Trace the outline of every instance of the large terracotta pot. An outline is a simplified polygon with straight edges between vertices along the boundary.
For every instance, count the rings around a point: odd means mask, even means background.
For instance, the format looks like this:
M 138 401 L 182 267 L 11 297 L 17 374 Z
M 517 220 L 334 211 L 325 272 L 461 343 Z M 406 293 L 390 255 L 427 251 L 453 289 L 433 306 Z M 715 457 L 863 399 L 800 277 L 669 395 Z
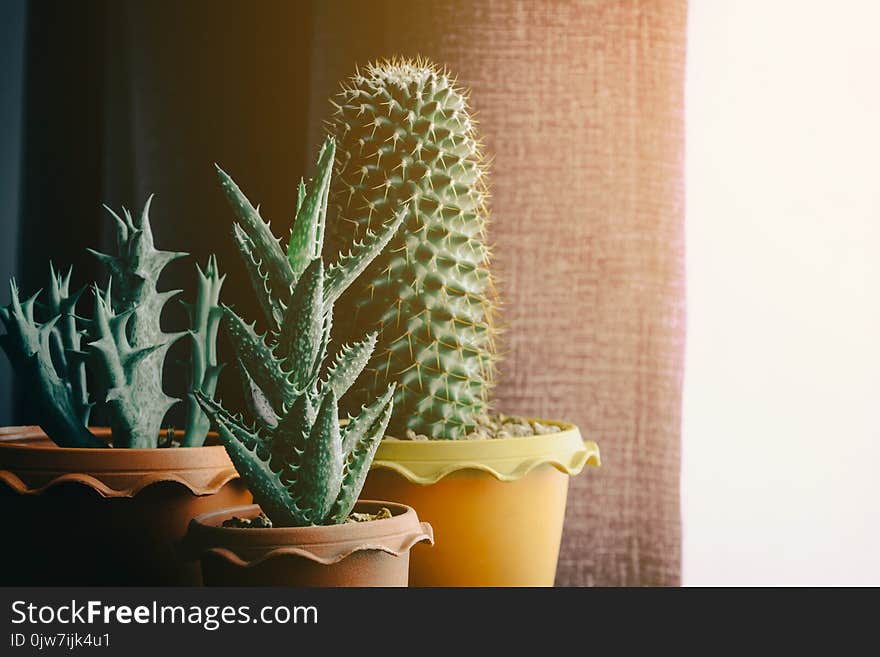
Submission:
M 385 506 L 393 513 L 391 518 L 339 525 L 286 528 L 222 528 L 222 522 L 233 517 L 254 518 L 261 512 L 258 505 L 224 509 L 201 515 L 192 521 L 185 541 L 186 551 L 201 558 L 205 585 L 227 586 L 404 587 L 408 584 L 409 555 L 411 547 L 420 542 L 433 543 L 431 525 L 421 522 L 413 509 L 404 505 L 373 501 L 359 501 L 354 510 L 363 513 L 375 513 Z
M 585 465 L 599 466 L 599 452 L 597 444 L 583 441 L 576 426 L 539 419 L 542 424 L 560 426 L 560 432 L 539 436 L 485 440 L 427 441 L 404 441 L 386 438 L 380 446 L 364 488 L 363 496 L 393 500 L 413 507 L 433 526 L 437 544 L 430 550 L 414 549 L 411 561 L 410 586 L 553 586 L 565 514 L 569 477 L 580 472 Z
M 7 585 L 197 585 L 202 581 L 197 563 L 186 563 L 176 554 L 175 543 L 183 537 L 191 517 L 221 507 L 248 503 L 252 500 L 222 446 L 145 449 L 78 449 L 57 447 L 38 427 L 0 427 L 0 506 L 3 526 L 0 544 L 0 583 Z M 109 440 L 109 429 L 93 429 L 94 434 Z

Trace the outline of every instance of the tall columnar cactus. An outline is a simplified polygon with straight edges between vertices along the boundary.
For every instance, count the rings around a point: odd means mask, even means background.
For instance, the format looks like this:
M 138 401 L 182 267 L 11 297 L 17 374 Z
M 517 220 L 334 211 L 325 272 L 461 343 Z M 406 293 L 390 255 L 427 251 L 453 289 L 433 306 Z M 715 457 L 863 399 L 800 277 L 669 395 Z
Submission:
M 335 145 L 329 138 L 321 150 L 316 177 L 309 190 L 300 182 L 296 214 L 286 250 L 231 178 L 218 168 L 221 183 L 237 217 L 232 231 L 265 314 L 268 330 L 262 335 L 227 306 L 223 306 L 225 330 L 234 345 L 254 424 L 249 424 L 197 392 L 197 398 L 216 424 L 230 457 L 260 506 L 277 527 L 343 523 L 353 507 L 392 412 L 394 384 L 390 384 L 343 427 L 339 423 L 338 402 L 361 372 L 375 347 L 375 333 L 340 349 L 334 361 L 325 368 L 334 302 L 365 266 L 383 249 L 402 222 L 402 212 L 377 234 L 371 234 L 326 269 L 321 256 L 327 202 Z
M 335 249 L 391 223 L 401 202 L 410 204 L 403 227 L 340 303 L 347 313 L 337 323 L 344 339 L 365 329 L 378 331 L 377 350 L 353 390 L 353 401 L 372 395 L 391 381 L 398 382 L 391 431 L 402 438 L 407 429 L 432 438 L 462 439 L 474 426 L 475 416 L 487 410 L 496 362 L 495 291 L 489 266 L 490 250 L 484 238 L 487 219 L 486 167 L 464 94 L 445 71 L 423 61 L 400 60 L 371 64 L 351 78 L 332 102 L 336 110 L 327 125 L 338 141 L 337 174 L 331 187 L 327 248 Z
M 62 277 L 51 265 L 49 299 L 42 309 L 49 318 L 44 322 L 36 321 L 34 311 L 39 293 L 22 302 L 14 279 L 11 283 L 12 303 L 0 312 L 7 333 L 0 338 L 0 343 L 40 409 L 39 424 L 58 445 L 66 447 L 106 447 L 88 429 L 91 408 L 97 400 L 106 407 L 110 420 L 114 447 L 157 448 L 163 420 L 169 408 L 179 400 L 166 395 L 162 387 L 164 360 L 171 345 L 186 333 L 165 333 L 159 323 L 164 305 L 180 291 L 158 291 L 157 284 L 161 272 L 170 262 L 187 254 L 156 250 L 150 225 L 148 200 L 138 218 L 125 209 L 122 216 L 107 208 L 116 224 L 117 252 L 114 256 L 89 250 L 109 269 L 110 277 L 105 290 L 93 285 L 94 313 L 90 320 L 76 315 L 76 304 L 83 290 L 70 293 L 71 271 Z M 204 273 L 199 270 L 199 288 L 193 316 L 193 388 L 213 396 L 218 371 L 215 342 L 219 315 L 218 298 L 221 282 L 213 257 Z M 207 432 L 208 421 L 197 406 L 191 414 L 184 445 L 201 445 Z M 90 398 L 88 380 L 96 384 L 95 399 Z

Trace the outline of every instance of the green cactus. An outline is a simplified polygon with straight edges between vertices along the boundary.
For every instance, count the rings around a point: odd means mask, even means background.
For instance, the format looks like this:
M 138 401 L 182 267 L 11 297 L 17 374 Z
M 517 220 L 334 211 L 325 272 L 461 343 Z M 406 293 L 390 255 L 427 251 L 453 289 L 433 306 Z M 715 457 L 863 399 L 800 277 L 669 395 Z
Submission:
M 325 368 L 334 301 L 385 246 L 402 223 L 403 211 L 377 234 L 371 234 L 326 269 L 321 256 L 328 190 L 335 150 L 333 139 L 326 140 L 320 152 L 316 176 L 308 191 L 301 181 L 296 214 L 286 250 L 231 178 L 218 167 L 219 179 L 237 217 L 233 232 L 269 326 L 263 335 L 225 305 L 223 326 L 235 349 L 253 424 L 247 424 L 241 415 L 232 415 L 201 393 L 195 395 L 216 426 L 232 460 L 259 504 L 276 527 L 343 523 L 353 507 L 392 412 L 394 387 L 393 383 L 346 424 L 339 423 L 338 399 L 345 394 L 365 365 L 375 345 L 375 333 L 341 348 L 332 363 Z
M 85 363 L 80 359 L 70 359 L 68 355 L 81 349 L 82 336 L 77 327 L 75 312 L 75 306 L 85 288 L 83 288 L 71 294 L 70 289 L 73 267 L 69 268 L 67 274 L 62 277 L 50 261 L 50 283 L 48 312 L 51 317 L 59 316 L 59 320 L 50 333 L 50 342 L 52 357 L 58 363 L 61 370 L 66 373 L 64 378 L 69 382 L 78 410 L 78 417 L 83 425 L 88 426 L 91 410 L 94 404 L 89 397 Z
M 210 419 L 202 410 L 195 396 L 195 392 L 200 392 L 207 397 L 213 399 L 216 390 L 219 374 L 224 365 L 218 362 L 216 343 L 219 326 L 222 318 L 222 310 L 219 305 L 220 292 L 226 275 L 220 275 L 216 257 L 211 255 L 204 271 L 197 265 L 197 294 L 195 304 L 184 303 L 190 319 L 192 344 L 190 391 L 187 403 L 187 418 L 186 429 L 181 446 L 198 446 L 203 444 L 210 427 Z
M 489 266 L 490 250 L 485 241 L 487 213 L 486 167 L 464 94 L 446 72 L 424 61 L 395 60 L 372 64 L 352 77 L 332 103 L 336 109 L 327 125 L 339 144 L 336 163 L 337 174 L 330 189 L 331 216 L 326 248 L 334 250 L 390 223 L 402 202 L 410 205 L 402 229 L 339 304 L 347 311 L 336 323 L 344 340 L 367 329 L 378 332 L 378 347 L 349 397 L 356 403 L 395 380 L 398 384 L 390 431 L 403 438 L 408 429 L 432 438 L 462 439 L 474 426 L 476 416 L 488 410 L 488 395 L 495 377 L 496 349 L 496 294 Z
M 150 196 L 138 220 L 125 209 L 123 218 L 107 208 L 117 225 L 117 255 L 111 255 L 89 250 L 109 270 L 110 278 L 105 295 L 95 288 L 95 314 L 84 350 L 88 356 L 106 393 L 105 400 L 109 412 L 114 444 L 121 447 L 145 448 L 156 446 L 163 419 L 170 408 L 179 401 L 165 394 L 162 387 L 162 374 L 167 349 L 185 333 L 167 334 L 160 328 L 160 316 L 166 303 L 182 291 L 178 290 L 159 292 L 156 286 L 162 270 L 171 262 L 187 254 L 157 250 L 154 246 L 149 218 Z
M 75 346 L 80 336 L 75 330 L 70 334 L 68 318 L 72 318 L 76 302 L 81 292 L 68 296 L 69 275 L 61 282 L 52 268 L 52 297 L 59 299 L 55 306 L 59 311 L 42 324 L 34 320 L 34 306 L 39 292 L 22 302 L 15 279 L 10 281 L 11 303 L 0 310 L 0 317 L 7 333 L 0 337 L 0 343 L 18 375 L 33 396 L 40 413 L 40 427 L 62 447 L 105 447 L 86 427 L 91 406 L 88 400 L 88 393 L 78 389 L 81 360 L 75 356 L 75 349 L 69 351 L 63 346 L 65 341 Z M 53 360 L 53 350 L 59 356 L 58 360 Z
M 74 308 L 83 290 L 70 294 L 71 271 L 62 277 L 50 264 L 51 284 L 48 304 L 42 306 L 49 319 L 41 324 L 34 319 L 34 307 L 39 293 L 21 303 L 16 283 L 11 281 L 12 303 L 0 312 L 6 331 L 0 342 L 20 377 L 37 400 L 41 427 L 58 445 L 66 447 L 106 447 L 87 429 L 92 405 L 87 384 L 91 378 L 110 419 L 113 446 L 125 448 L 157 448 L 163 419 L 171 406 L 180 401 L 165 394 L 161 385 L 167 349 L 186 333 L 164 333 L 159 323 L 164 305 L 181 291 L 158 292 L 157 285 L 161 272 L 171 262 L 187 254 L 156 250 L 149 218 L 152 196 L 137 219 L 125 209 L 122 216 L 107 208 L 116 223 L 117 255 L 89 251 L 107 267 L 110 277 L 105 291 L 94 285 L 94 314 L 90 320 L 77 316 Z M 193 388 L 209 396 L 213 395 L 219 366 L 216 359 L 216 336 L 220 313 L 217 303 L 221 282 L 213 256 L 204 273 L 199 270 L 199 291 L 193 314 Z M 209 422 L 193 399 L 184 445 L 202 445 Z

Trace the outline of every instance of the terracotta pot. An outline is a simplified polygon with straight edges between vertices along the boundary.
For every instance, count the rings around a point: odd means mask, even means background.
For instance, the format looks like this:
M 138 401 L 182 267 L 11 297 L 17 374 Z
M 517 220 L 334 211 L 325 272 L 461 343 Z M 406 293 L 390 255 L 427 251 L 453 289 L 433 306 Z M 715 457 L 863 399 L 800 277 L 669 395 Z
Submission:
M 583 441 L 576 426 L 539 419 L 539 423 L 560 426 L 561 432 L 539 436 L 485 440 L 429 441 L 403 441 L 385 438 L 379 448 L 363 491 L 364 496 L 391 500 L 412 506 L 435 528 L 436 546 L 430 550 L 414 549 L 411 561 L 410 586 L 552 586 L 554 582 L 565 512 L 569 476 L 579 473 L 585 465 L 599 466 L 599 452 L 597 444 Z
M 224 521 L 233 517 L 254 518 L 260 513 L 260 506 L 254 505 L 225 509 L 201 515 L 192 521 L 184 543 L 186 551 L 201 558 L 205 584 L 222 586 L 405 587 L 408 582 L 409 556 L 411 547 L 419 542 L 433 543 L 433 533 L 429 524 L 420 522 L 414 510 L 404 505 L 374 501 L 358 501 L 354 511 L 375 513 L 385 506 L 392 512 L 391 518 L 358 523 L 290 528 L 226 528 L 221 526 Z
M 3 538 L 0 542 L 0 583 L 7 585 L 191 585 L 201 583 L 198 564 L 181 561 L 173 546 L 184 535 L 189 521 L 194 516 L 220 507 L 251 502 L 251 498 L 222 446 L 148 449 L 77 449 L 57 447 L 38 427 L 8 427 L 0 429 L 0 507 L 3 511 Z M 95 434 L 109 440 L 109 428 L 92 429 Z

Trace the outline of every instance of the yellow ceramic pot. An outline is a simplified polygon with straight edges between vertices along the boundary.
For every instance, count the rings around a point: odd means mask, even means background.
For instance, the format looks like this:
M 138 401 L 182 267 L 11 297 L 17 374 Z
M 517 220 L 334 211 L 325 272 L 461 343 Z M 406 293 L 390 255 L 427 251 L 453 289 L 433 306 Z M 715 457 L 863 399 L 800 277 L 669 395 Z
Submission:
M 411 554 L 410 586 L 553 586 L 564 519 L 569 476 L 579 473 L 585 465 L 599 466 L 599 447 L 593 442 L 584 442 L 576 426 L 538 419 L 543 424 L 560 426 L 560 432 L 531 437 L 478 440 L 401 441 L 389 437 L 381 443 L 362 494 L 363 498 L 391 500 L 411 506 L 434 528 L 435 546 L 429 550 L 416 545 Z

